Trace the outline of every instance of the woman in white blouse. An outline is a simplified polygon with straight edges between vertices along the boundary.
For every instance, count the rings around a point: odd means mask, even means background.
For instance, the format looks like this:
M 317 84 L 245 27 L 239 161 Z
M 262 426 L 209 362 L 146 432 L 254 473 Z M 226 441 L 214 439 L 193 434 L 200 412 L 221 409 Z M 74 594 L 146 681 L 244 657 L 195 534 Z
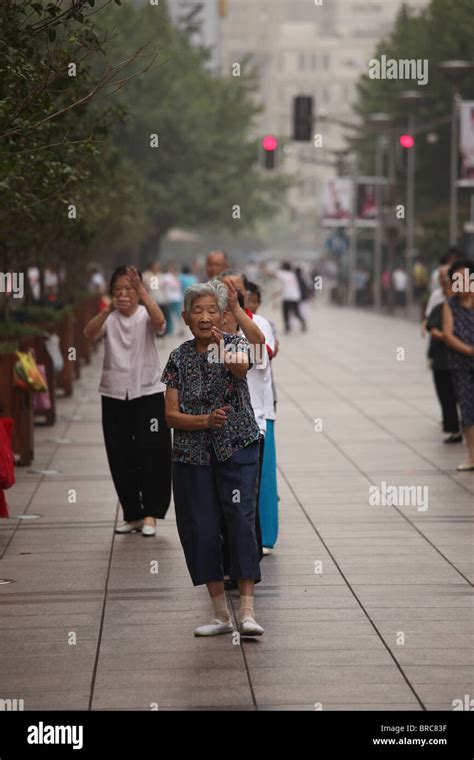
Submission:
M 124 523 L 115 529 L 117 533 L 129 533 L 140 530 L 144 536 L 153 536 L 156 532 L 156 519 L 163 519 L 169 506 L 171 491 L 171 435 L 164 415 L 164 396 L 165 386 L 161 381 L 161 371 L 156 336 L 165 334 L 166 321 L 162 311 L 144 287 L 141 275 L 135 268 L 122 266 L 115 270 L 110 283 L 111 304 L 108 309 L 100 313 L 85 326 L 84 335 L 91 340 L 104 337 L 105 343 L 103 369 L 99 389 L 102 396 L 102 424 L 109 465 L 117 494 L 123 509 Z

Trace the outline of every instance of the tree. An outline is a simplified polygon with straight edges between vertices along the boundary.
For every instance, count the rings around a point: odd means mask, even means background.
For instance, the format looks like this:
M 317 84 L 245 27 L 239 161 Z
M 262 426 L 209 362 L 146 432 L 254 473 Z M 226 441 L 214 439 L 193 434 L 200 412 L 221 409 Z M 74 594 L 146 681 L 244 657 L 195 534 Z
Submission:
M 472 11 L 472 0 L 432 0 L 418 16 L 406 5 L 402 6 L 393 29 L 387 39 L 380 41 L 373 57 L 379 59 L 382 54 L 395 59 L 427 59 L 429 63 L 429 78 L 427 86 L 418 86 L 415 81 L 371 79 L 366 75 L 361 78 L 358 87 L 358 99 L 355 111 L 364 121 L 371 112 L 387 112 L 401 132 L 407 122 L 407 112 L 398 99 L 400 92 L 407 89 L 419 89 L 427 98 L 416 112 L 417 124 L 424 126 L 451 113 L 451 89 L 437 66 L 441 61 L 451 59 L 463 59 L 472 60 L 474 47 L 474 15 Z M 439 140 L 432 144 L 427 142 L 423 133 L 416 138 L 417 152 L 417 207 L 420 217 L 429 227 L 436 221 L 438 229 L 440 216 L 447 222 L 447 209 L 449 196 L 450 123 L 433 127 Z M 374 137 L 364 141 L 357 146 L 362 173 L 373 174 Z M 461 92 L 464 98 L 474 98 L 474 76 L 462 82 Z
M 158 57 L 153 67 L 129 88 L 115 96 L 114 101 L 124 105 L 129 116 L 117 131 L 119 146 L 144 178 L 151 232 L 142 246 L 143 255 L 147 257 L 157 254 L 162 236 L 173 226 L 239 229 L 243 226 L 251 226 L 274 212 L 281 192 L 286 185 L 283 178 L 265 179 L 257 167 L 258 145 L 249 135 L 253 121 L 260 109 L 255 100 L 256 76 L 249 63 L 243 63 L 241 77 L 217 78 L 205 69 L 206 52 L 191 45 L 187 34 L 178 30 L 171 24 L 164 6 L 108 9 L 101 19 L 102 24 L 115 27 L 115 35 L 110 45 L 111 55 L 119 59 L 127 57 L 132 49 L 150 42 L 158 49 Z M 241 220 L 233 219 L 232 208 L 240 205 Z

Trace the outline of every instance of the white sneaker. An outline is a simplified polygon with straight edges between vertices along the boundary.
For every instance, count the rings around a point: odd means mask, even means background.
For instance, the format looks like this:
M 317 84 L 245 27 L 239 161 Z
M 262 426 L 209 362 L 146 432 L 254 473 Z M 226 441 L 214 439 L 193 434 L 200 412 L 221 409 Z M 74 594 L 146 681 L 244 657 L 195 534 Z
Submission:
M 239 633 L 244 636 L 259 636 L 263 635 L 264 631 L 263 627 L 256 622 L 254 618 L 250 617 L 244 617 L 239 623 Z
M 233 632 L 233 625 L 231 620 L 224 622 L 216 618 L 212 620 L 209 624 L 202 625 L 195 629 L 194 635 L 199 637 L 208 636 L 212 636 L 227 633 Z
M 143 524 L 143 526 L 141 530 L 143 536 L 147 537 L 150 536 L 155 536 L 156 534 L 156 527 L 145 524 Z
M 115 529 L 115 533 L 121 534 L 125 534 L 130 533 L 134 531 L 140 531 L 143 525 L 143 521 L 136 522 L 125 522 L 120 525 Z

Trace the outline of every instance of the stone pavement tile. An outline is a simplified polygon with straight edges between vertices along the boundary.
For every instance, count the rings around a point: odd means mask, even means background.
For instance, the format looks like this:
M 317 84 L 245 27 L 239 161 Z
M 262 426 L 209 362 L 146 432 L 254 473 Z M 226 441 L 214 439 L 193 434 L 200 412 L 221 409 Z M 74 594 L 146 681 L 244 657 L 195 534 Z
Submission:
M 221 708 L 230 710 L 247 708 L 254 709 L 251 693 L 248 685 L 234 686 L 222 685 L 218 683 L 206 688 L 193 687 L 182 684 L 150 684 L 137 689 L 112 687 L 103 688 L 95 687 L 92 705 L 93 710 L 133 709 L 150 710 L 150 705 L 158 705 L 158 710 L 180 708 L 189 709 L 200 708 L 212 710 Z
M 393 660 L 385 648 L 369 650 L 346 649 L 336 650 L 316 649 L 300 650 L 292 648 L 283 652 L 279 658 L 278 667 L 302 669 L 308 667 L 320 668 L 326 666 L 333 668 L 355 666 L 373 667 L 394 666 Z M 247 646 L 244 641 L 244 650 L 251 677 L 253 681 L 254 667 L 274 669 L 275 665 L 275 655 L 274 651 L 256 647 L 251 645 Z
M 436 666 L 410 665 L 404 665 L 404 671 L 410 681 L 419 684 L 454 684 L 471 683 L 471 690 L 474 685 L 474 666 L 464 665 L 455 665 L 443 666 L 442 661 L 440 665 Z
M 458 666 L 463 667 L 470 666 L 474 666 L 474 649 L 470 650 L 458 649 L 436 648 L 436 637 L 430 633 L 429 641 L 424 643 L 427 648 L 410 648 L 410 637 L 404 646 L 391 646 L 392 651 L 397 660 L 406 673 L 409 666 L 427 666 L 431 667 L 450 666 Z
M 4 639 L 3 632 L 0 632 L 0 659 L 5 659 L 8 657 L 12 660 L 23 658 L 41 658 L 51 656 L 68 656 L 72 649 L 74 658 L 79 654 L 82 656 L 88 655 L 95 656 L 97 649 L 97 639 L 83 639 L 80 634 L 77 637 L 77 643 L 74 647 L 68 643 L 68 632 L 59 640 L 41 639 L 37 641 L 31 641 L 18 640 L 19 638 L 23 639 L 23 634 L 21 634 L 14 640 L 8 641 Z
M 89 689 L 79 691 L 30 691 L 24 696 L 24 710 L 29 711 L 42 710 L 40 711 L 77 710 L 87 710 L 89 702 Z M 9 698 L 3 696 L 2 690 L 2 698 Z
M 347 608 L 318 609 L 312 608 L 299 609 L 297 617 L 298 624 L 303 624 L 306 630 L 306 623 L 323 623 L 327 622 L 332 623 L 346 622 L 349 624 L 353 621 L 361 622 L 365 623 L 368 619 L 359 606 Z M 295 618 L 295 612 L 291 609 L 260 609 L 259 604 L 257 599 L 256 606 L 259 618 L 262 622 L 262 626 L 266 621 L 277 628 L 281 622 L 289 622 L 294 624 Z
M 190 693 L 194 690 L 204 690 L 210 692 L 215 687 L 225 686 L 230 693 L 233 689 L 242 690 L 248 689 L 248 679 L 243 662 L 240 667 L 214 668 L 210 669 L 205 665 L 201 669 L 195 668 L 190 671 L 172 668 L 152 670 L 148 670 L 148 663 L 144 663 L 145 669 L 98 671 L 96 676 L 95 687 L 98 692 L 107 690 L 120 689 L 128 690 L 155 689 L 157 693 L 157 697 L 166 694 L 168 690 L 178 690 L 189 699 Z
M 351 702 L 337 704 L 333 704 L 325 702 L 323 708 L 323 712 L 340 711 L 421 711 L 422 709 L 418 703 L 410 703 L 390 704 L 382 703 L 362 704 Z M 258 711 L 315 711 L 315 704 L 272 704 L 266 705 L 258 704 Z
M 10 587 L 13 593 L 25 590 L 32 592 L 43 590 L 50 590 L 68 592 L 85 588 L 100 591 L 104 586 L 107 573 L 107 563 L 106 559 L 92 562 L 75 564 L 72 557 L 68 563 L 56 562 L 42 562 L 40 573 L 32 571 L 30 563 L 7 559 L 2 561 L 2 572 L 8 577 L 14 578 L 16 582 L 14 587 Z
M 25 697 L 31 692 L 50 692 L 54 693 L 63 691 L 67 684 L 69 691 L 89 691 L 92 680 L 92 668 L 90 671 L 80 670 L 65 673 L 61 672 L 38 674 L 32 674 L 24 671 L 2 677 L 2 693 L 13 693 L 19 698 Z
M 344 703 L 348 705 L 348 709 L 353 709 L 352 705 L 358 704 L 377 703 L 384 709 L 391 705 L 400 703 L 418 705 L 416 698 L 405 682 L 393 683 L 360 683 L 356 682 L 336 683 L 320 683 L 315 680 L 314 684 L 289 684 L 286 680 L 276 682 L 276 678 L 263 684 L 257 680 L 253 682 L 257 704 L 297 704 L 306 703 L 310 704 L 321 703 L 324 711 L 326 705 Z
M 468 695 L 471 700 L 473 697 L 473 684 L 466 679 L 457 683 L 438 683 L 434 684 L 430 683 L 419 683 L 413 682 L 412 685 L 416 691 L 423 703 L 428 704 L 436 703 L 445 705 L 445 707 L 436 709 L 453 709 L 453 700 L 461 700 L 464 702 L 465 695 Z
M 207 669 L 223 671 L 245 670 L 245 664 L 239 646 L 233 645 L 231 636 L 226 636 L 227 647 L 214 651 L 208 648 L 201 652 L 197 646 L 193 651 L 179 651 L 179 657 L 176 651 L 162 651 L 158 641 L 155 651 L 149 651 L 145 653 L 141 651 L 129 652 L 125 657 L 101 652 L 98 664 L 98 673 L 103 674 L 110 672 L 116 672 L 141 669 L 145 668 L 151 672 L 156 671 L 185 670 L 189 675 L 198 674 Z
M 68 630 L 72 630 L 77 631 L 79 627 L 87 629 L 99 623 L 99 615 L 95 615 L 79 613 L 72 613 L 62 614 L 48 615 L 44 614 L 39 610 L 37 614 L 25 616 L 18 615 L 0 619 L 0 630 L 8 631 L 13 629 L 17 630 L 23 628 L 27 630 L 40 629 L 46 630 L 50 628 L 61 628 L 68 627 Z
M 7 657 L 0 654 L 0 671 L 2 675 L 2 681 L 26 672 L 31 675 L 32 680 L 36 680 L 38 676 L 61 674 L 66 678 L 69 674 L 84 671 L 92 671 L 94 664 L 95 652 L 83 653 L 78 646 L 69 646 L 69 652 L 65 654 L 54 654 L 50 655 L 42 654 L 41 656 L 24 654 L 20 656 Z
M 69 634 L 71 630 L 71 626 L 49 627 L 36 627 L 32 628 L 28 625 L 21 627 L 6 627 L 0 630 L 0 646 L 7 645 L 13 645 L 20 640 L 23 645 L 28 646 L 30 643 L 34 645 L 38 643 L 55 645 L 55 651 L 60 651 L 68 639 Z M 99 631 L 98 625 L 95 621 L 91 626 L 81 625 L 74 625 L 73 630 L 76 635 L 80 646 L 86 643 L 96 646 Z
M 433 637 L 443 634 L 458 634 L 462 631 L 465 635 L 469 635 L 470 631 L 474 637 L 474 620 L 467 626 L 461 621 L 449 618 L 441 620 L 431 619 L 427 622 L 426 620 L 411 620 L 405 616 L 400 616 L 400 620 L 403 620 L 403 624 L 405 635 L 416 638 L 425 636 L 428 632 Z M 399 624 L 397 620 L 388 621 L 384 620 L 375 621 L 378 630 L 383 634 L 389 634 L 396 630 Z

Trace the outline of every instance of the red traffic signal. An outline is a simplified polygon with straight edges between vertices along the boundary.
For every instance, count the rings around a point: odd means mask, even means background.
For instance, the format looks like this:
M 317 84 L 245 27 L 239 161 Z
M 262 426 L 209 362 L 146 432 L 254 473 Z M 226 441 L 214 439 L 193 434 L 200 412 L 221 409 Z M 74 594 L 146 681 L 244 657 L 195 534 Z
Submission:
M 400 145 L 404 148 L 409 149 L 413 147 L 415 142 L 413 136 L 409 134 L 404 134 L 400 136 Z
M 261 143 L 263 150 L 264 167 L 268 170 L 273 170 L 275 167 L 275 159 L 276 153 L 278 146 L 278 139 L 273 135 L 267 134 L 269 135 L 264 136 Z
M 264 150 L 272 152 L 276 150 L 278 146 L 278 139 L 273 135 L 266 135 L 262 140 L 262 146 Z

